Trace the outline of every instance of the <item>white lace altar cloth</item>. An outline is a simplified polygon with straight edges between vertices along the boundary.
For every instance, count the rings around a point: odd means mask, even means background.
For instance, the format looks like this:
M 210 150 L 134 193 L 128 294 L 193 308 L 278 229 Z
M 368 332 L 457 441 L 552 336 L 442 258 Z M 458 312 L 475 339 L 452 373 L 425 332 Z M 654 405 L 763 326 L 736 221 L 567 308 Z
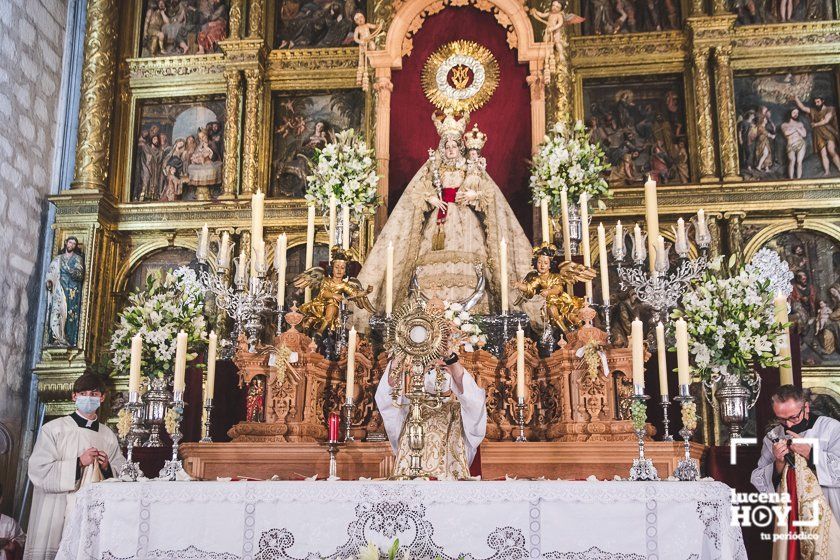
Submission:
M 286 481 L 282 482 L 170 482 L 98 483 L 79 492 L 76 511 L 66 528 L 57 560 L 119 559 L 216 560 L 353 559 L 369 540 L 385 551 L 397 537 L 412 559 L 504 559 L 540 558 L 573 560 L 678 560 L 747 559 L 740 528 L 730 524 L 730 487 L 718 482 L 617 482 L 549 481 L 447 482 Z

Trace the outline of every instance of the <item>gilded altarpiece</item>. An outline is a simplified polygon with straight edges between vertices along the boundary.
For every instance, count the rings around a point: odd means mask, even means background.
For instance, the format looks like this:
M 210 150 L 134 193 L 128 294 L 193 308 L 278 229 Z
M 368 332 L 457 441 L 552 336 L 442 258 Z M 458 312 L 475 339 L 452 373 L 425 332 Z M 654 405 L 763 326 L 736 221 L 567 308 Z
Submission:
M 390 74 L 411 51 L 411 36 L 422 32 L 423 20 L 453 6 L 492 12 L 522 64 L 527 64 L 531 105 L 532 149 L 538 144 L 546 127 L 559 118 L 584 118 L 592 113 L 584 100 L 587 84 L 600 80 L 622 80 L 635 85 L 667 79 L 676 89 L 683 114 L 688 180 L 667 182 L 659 188 L 660 222 L 665 236 L 671 239 L 670 224 L 703 206 L 711 220 L 713 254 L 735 253 L 743 259 L 783 233 L 806 236 L 812 229 L 832 244 L 840 241 L 840 180 L 836 176 L 789 179 L 780 174 L 744 181 L 739 150 L 742 80 L 770 74 L 780 81 L 809 73 L 834 74 L 840 58 L 840 22 L 823 19 L 741 25 L 724 0 L 661 5 L 659 26 L 631 29 L 626 18 L 613 33 L 582 34 L 581 24 L 565 28 L 550 73 L 544 72 L 548 46 L 542 42 L 543 28 L 524 8 L 549 9 L 548 1 L 480 0 L 394 0 L 353 4 L 384 30 L 375 50 L 367 52 L 370 88 L 365 92 L 356 82 L 359 53 L 339 27 L 330 28 L 329 48 L 321 38 L 301 40 L 293 26 L 295 21 L 294 2 L 236 0 L 202 3 L 204 13 L 163 22 L 144 1 L 89 0 L 75 179 L 68 189 L 51 199 L 56 209 L 53 246 L 60 247 L 72 235 L 86 254 L 77 343 L 71 347 L 43 347 L 37 369 L 40 396 L 52 416 L 67 411 L 71 380 L 88 364 L 105 360 L 112 324 L 132 278 L 147 258 L 167 248 L 196 249 L 196 230 L 208 222 L 214 247 L 222 233 L 246 234 L 250 223 L 248 200 L 252 191 L 272 188 L 277 100 L 302 95 L 348 93 L 364 101 L 357 123 L 376 150 L 380 173 L 387 177 L 389 143 L 400 139 L 389 128 L 391 83 Z M 210 99 L 215 103 L 220 144 L 218 182 L 208 199 L 134 202 L 133 165 L 144 126 L 141 108 L 150 104 L 192 103 Z M 290 197 L 282 190 L 266 203 L 265 236 L 269 241 L 286 231 L 291 249 L 305 244 L 306 210 L 302 199 Z M 629 223 L 643 215 L 643 191 L 633 183 L 619 189 L 596 219 L 609 228 L 619 219 Z M 806 367 L 805 384 L 839 393 L 832 362 Z M 384 210 L 361 226 L 353 242 L 363 255 L 386 216 Z M 704 412 L 706 442 L 715 441 L 713 415 Z M 317 242 L 326 243 L 322 220 L 319 216 Z M 190 2 L 169 2 L 166 8 L 176 10 Z M 586 30 L 598 22 L 587 12 Z M 315 127 L 301 134 L 315 136 Z

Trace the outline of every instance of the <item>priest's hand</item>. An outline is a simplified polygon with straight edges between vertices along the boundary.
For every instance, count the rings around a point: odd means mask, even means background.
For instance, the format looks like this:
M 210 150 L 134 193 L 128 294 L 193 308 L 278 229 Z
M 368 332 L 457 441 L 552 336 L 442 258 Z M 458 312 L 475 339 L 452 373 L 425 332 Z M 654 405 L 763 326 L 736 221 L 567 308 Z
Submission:
M 457 361 L 451 364 L 442 363 L 443 368 L 450 376 L 455 387 L 459 393 L 463 393 L 463 378 L 465 371 L 464 367 Z
M 80 464 L 84 467 L 90 466 L 97 459 L 99 452 L 96 448 L 92 447 L 87 449 L 79 456 L 79 460 Z
M 97 460 L 100 466 L 103 470 L 107 470 L 109 466 L 109 459 L 107 453 L 98 451 Z
M 812 446 L 810 444 L 798 443 L 790 443 L 790 450 L 795 453 L 800 455 L 808 460 L 810 456 Z M 799 438 L 801 436 L 795 432 L 788 430 L 788 434 L 795 438 Z

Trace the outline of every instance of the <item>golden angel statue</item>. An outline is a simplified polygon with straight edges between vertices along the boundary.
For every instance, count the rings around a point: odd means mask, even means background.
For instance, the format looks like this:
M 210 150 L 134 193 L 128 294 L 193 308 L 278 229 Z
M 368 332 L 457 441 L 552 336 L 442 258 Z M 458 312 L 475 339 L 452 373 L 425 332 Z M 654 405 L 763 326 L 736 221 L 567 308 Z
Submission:
M 569 261 L 560 261 L 556 249 L 547 243 L 534 248 L 533 270 L 527 274 L 523 280 L 514 284 L 521 294 L 520 302 L 541 295 L 545 301 L 543 322 L 548 321 L 565 333 L 574 328 L 580 323 L 577 313 L 584 305 L 583 298 L 575 297 L 565 291 L 566 284 L 578 281 L 592 280 L 596 275 L 596 271 L 589 267 Z
M 313 331 L 322 336 L 326 330 L 337 330 L 341 303 L 347 301 L 353 302 L 359 308 L 373 313 L 373 308 L 366 296 L 373 290 L 370 286 L 365 290 L 358 279 L 347 276 L 347 264 L 356 261 L 352 251 L 347 251 L 337 247 L 333 247 L 329 269 L 329 275 L 322 267 L 312 267 L 296 276 L 293 282 L 294 286 L 300 289 L 310 288 L 318 291 L 317 295 L 309 302 L 304 304 L 299 308 L 305 317 L 302 323 L 304 329 Z
M 385 278 L 387 245 L 392 242 L 395 254 L 401 257 L 394 262 L 394 306 L 399 306 L 400 300 L 406 296 L 415 273 L 418 286 L 425 297 L 453 302 L 467 300 L 476 290 L 476 265 L 483 265 L 486 282 L 485 294 L 472 310 L 475 314 L 500 313 L 501 282 L 511 285 L 530 270 L 531 246 L 522 228 L 499 188 L 486 171 L 486 162 L 480 154 L 488 137 L 476 127 L 466 134 L 469 115 L 446 110 L 435 112 L 432 119 L 440 138 L 437 150 L 429 150 L 429 158 L 415 175 L 401 196 L 370 253 L 359 276 L 361 283 L 375 287 L 370 302 L 382 313 L 385 300 Z M 501 239 L 508 241 L 508 278 L 501 278 L 499 266 Z M 367 328 L 360 314 L 355 319 L 357 329 Z M 533 315 L 538 318 L 538 309 L 533 307 Z
M 573 13 L 565 13 L 565 3 L 558 0 L 552 0 L 549 10 L 542 12 L 535 8 L 530 10 L 532 16 L 538 21 L 546 25 L 542 40 L 550 46 L 548 57 L 545 63 L 545 76 L 546 84 L 550 83 L 550 75 L 558 61 L 563 61 L 563 51 L 568 39 L 564 36 L 565 26 L 577 24 L 586 20 Z

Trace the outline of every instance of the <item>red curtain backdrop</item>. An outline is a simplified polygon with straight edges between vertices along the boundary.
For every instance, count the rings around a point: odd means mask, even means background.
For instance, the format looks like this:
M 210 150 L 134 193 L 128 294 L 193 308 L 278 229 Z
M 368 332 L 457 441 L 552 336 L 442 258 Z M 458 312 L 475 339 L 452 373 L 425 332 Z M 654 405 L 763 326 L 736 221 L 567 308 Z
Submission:
M 422 68 L 428 57 L 440 46 L 453 40 L 471 40 L 488 48 L 499 62 L 501 83 L 488 103 L 471 115 L 469 128 L 475 122 L 488 137 L 483 153 L 488 165 L 487 170 L 505 195 L 530 238 L 532 217 L 528 184 L 528 161 L 531 149 L 530 92 L 526 83 L 527 65 L 516 63 L 516 52 L 507 46 L 506 31 L 491 14 L 469 7 L 447 8 L 428 18 L 414 38 L 412 55 L 403 58 L 403 68 L 392 75 L 394 87 L 391 103 L 389 204 L 391 210 L 413 176 L 428 157 L 428 149 L 438 145 L 439 139 L 431 119 L 434 107 L 424 95 L 421 83 Z

